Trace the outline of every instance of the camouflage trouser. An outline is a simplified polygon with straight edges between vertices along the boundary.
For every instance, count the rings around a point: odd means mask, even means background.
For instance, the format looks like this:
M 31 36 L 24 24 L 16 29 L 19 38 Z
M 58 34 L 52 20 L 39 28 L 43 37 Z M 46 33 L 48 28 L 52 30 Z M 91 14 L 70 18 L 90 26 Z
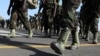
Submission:
M 98 34 L 98 29 L 99 17 L 97 16 L 98 14 L 94 12 L 96 11 L 86 11 L 86 13 L 82 16 L 84 17 L 83 20 L 83 24 L 85 25 L 84 28 L 84 36 L 87 41 L 89 41 L 89 36 L 88 35 L 89 31 L 91 31 L 93 35 L 93 41 L 96 42 L 97 42 Z M 91 18 L 91 16 L 92 16 L 92 17 Z
M 16 9 L 12 9 L 10 21 L 10 29 L 16 29 L 16 22 L 18 19 L 19 18 L 24 25 L 26 29 L 26 30 L 30 31 L 31 30 L 31 26 L 28 20 L 28 16 L 27 18 L 28 15 L 27 10 Z
M 44 26 L 45 33 L 48 35 L 48 34 L 51 35 L 51 32 L 53 21 L 52 9 L 49 8 L 44 11 L 46 12 L 43 12 L 43 16 Z M 48 29 L 50 29 L 49 33 L 48 30 Z
M 91 22 L 91 26 L 90 30 L 93 32 L 98 32 L 98 26 L 99 20 L 100 19 L 96 18 Z
M 99 18 L 97 18 L 94 16 L 95 14 L 94 15 L 91 15 L 92 13 L 90 15 L 88 14 L 88 16 L 84 16 L 86 20 L 84 20 L 84 24 L 85 24 L 85 31 L 87 33 L 90 30 L 91 32 L 98 32 L 98 23 L 99 23 Z M 86 15 L 87 15 L 87 14 Z M 92 17 L 91 17 L 92 16 Z
M 78 24 L 77 20 L 78 20 L 76 17 L 74 12 L 72 11 L 68 11 L 67 14 L 64 14 L 63 17 L 64 18 L 62 22 L 62 27 L 60 37 L 58 38 L 58 42 L 61 42 L 65 44 L 68 40 L 70 34 L 72 34 L 72 45 L 79 44 L 78 30 L 77 29 Z

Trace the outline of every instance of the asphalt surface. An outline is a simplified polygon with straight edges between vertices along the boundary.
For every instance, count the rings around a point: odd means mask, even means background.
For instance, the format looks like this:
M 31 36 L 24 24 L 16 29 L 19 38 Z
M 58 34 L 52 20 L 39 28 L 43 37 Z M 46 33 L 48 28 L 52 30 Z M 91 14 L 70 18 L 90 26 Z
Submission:
M 67 48 L 67 46 L 70 46 L 71 42 L 71 38 L 69 38 L 67 45 L 66 43 L 66 49 L 63 55 L 59 55 L 54 52 L 50 47 L 50 43 L 57 40 L 58 37 L 54 36 L 51 37 L 53 38 L 45 38 L 43 33 L 37 32 L 36 34 L 36 31 L 32 38 L 27 38 L 27 31 L 23 30 L 18 30 L 16 34 L 18 35 L 14 38 L 6 38 L 5 36 L 10 32 L 9 29 L 0 28 L 0 56 L 100 56 L 100 39 L 99 37 L 98 40 L 98 44 L 91 44 L 92 40 L 92 36 L 91 33 L 89 34 L 90 40 L 89 42 L 85 41 L 80 37 L 80 46 L 79 48 L 75 50 L 71 50 Z M 100 33 L 99 36 L 100 37 Z

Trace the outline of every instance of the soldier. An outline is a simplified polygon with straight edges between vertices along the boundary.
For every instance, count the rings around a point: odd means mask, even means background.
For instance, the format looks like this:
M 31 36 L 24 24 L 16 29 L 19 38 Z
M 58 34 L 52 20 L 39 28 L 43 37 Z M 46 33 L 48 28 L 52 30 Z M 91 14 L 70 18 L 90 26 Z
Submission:
M 55 33 L 58 37 L 59 36 L 61 23 L 62 15 L 62 7 L 63 6 L 59 5 L 58 4 L 57 8 L 56 12 L 57 10 L 56 15 L 53 21 L 54 25 L 54 35 Z M 57 30 L 57 31 L 56 32 L 56 30 Z
M 39 14 L 42 8 L 43 8 L 42 14 L 43 13 L 42 17 L 44 22 L 44 26 L 45 36 L 48 37 L 49 36 L 50 38 L 51 34 L 51 31 L 52 27 L 53 19 L 55 15 L 56 7 L 56 3 L 57 5 L 58 0 L 41 0 L 40 3 L 38 14 Z M 50 29 L 49 33 L 48 34 L 48 29 Z
M 51 47 L 55 52 L 59 54 L 63 54 L 63 52 L 65 49 L 65 45 L 68 40 L 70 32 L 71 34 L 72 32 L 72 43 L 70 47 L 72 48 L 70 49 L 77 49 L 79 46 L 79 40 L 77 28 L 78 24 L 76 14 L 76 9 L 79 5 L 81 1 L 79 0 L 62 0 L 62 12 L 63 10 L 62 15 L 63 13 L 62 18 L 63 21 L 62 22 L 61 28 L 62 27 L 60 36 L 59 37 L 57 40 L 57 42 L 53 42 L 51 43 Z
M 87 35 L 85 33 L 85 25 L 86 27 L 85 22 L 87 19 L 85 19 L 84 14 L 85 16 L 85 11 L 88 7 L 90 5 L 89 2 L 91 0 L 82 0 L 82 4 L 84 5 L 81 6 L 80 15 L 79 21 L 80 23 L 80 30 L 81 36 L 84 40 L 85 37 L 83 36 Z
M 81 12 L 83 13 L 83 12 L 85 13 L 81 15 L 85 18 L 82 18 L 83 24 L 85 24 L 85 40 L 88 41 L 89 41 L 89 36 L 88 38 L 89 29 L 91 31 L 93 35 L 93 39 L 92 42 L 93 44 L 97 44 L 98 40 L 97 42 L 98 34 L 98 26 L 100 14 L 100 10 L 99 6 L 100 6 L 99 2 L 100 2 L 99 0 L 93 0 L 95 1 L 88 0 L 84 1 L 86 0 L 83 0 L 83 8 Z M 94 7 L 94 5 L 95 5 L 95 6 Z M 91 16 L 92 16 L 92 17 L 91 18 Z
M 35 29 L 32 31 L 37 32 L 37 21 L 36 16 L 30 16 L 30 21 L 32 28 L 33 29 Z
M 5 22 L 4 18 L 2 21 L 1 19 L 1 24 L 2 28 L 6 28 L 4 27 L 6 22 Z
M 28 9 L 26 4 L 26 0 L 10 0 L 10 4 L 8 9 L 7 14 L 10 15 L 10 11 L 11 7 L 12 7 L 10 19 L 10 34 L 8 34 L 8 37 L 15 37 L 16 33 L 15 28 L 16 30 L 16 22 L 18 18 L 19 18 L 24 25 L 26 29 L 27 29 L 29 33 L 28 37 L 32 37 L 33 34 L 31 28 L 30 24 L 28 20 L 28 16 L 27 18 L 28 14 L 27 16 Z
M 10 19 L 8 19 L 6 20 L 7 26 L 5 27 L 9 28 L 10 26 Z

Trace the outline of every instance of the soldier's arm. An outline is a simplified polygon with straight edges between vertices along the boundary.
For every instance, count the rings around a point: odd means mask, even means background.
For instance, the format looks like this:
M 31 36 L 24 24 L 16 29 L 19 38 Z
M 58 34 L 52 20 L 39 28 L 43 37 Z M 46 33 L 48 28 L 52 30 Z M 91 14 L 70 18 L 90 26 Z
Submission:
M 26 9 L 26 0 L 23 0 L 22 8 L 25 9 Z
M 10 12 L 10 8 L 11 8 L 13 4 L 13 0 L 10 0 L 10 2 L 7 13 L 9 16 Z
M 10 0 L 10 3 L 8 9 L 10 9 L 11 8 L 13 4 L 13 0 Z
M 55 17 L 57 8 L 57 6 L 59 2 L 56 1 L 58 0 L 54 0 L 54 12 L 53 17 Z
M 39 14 L 42 8 L 42 6 L 39 6 L 38 14 Z

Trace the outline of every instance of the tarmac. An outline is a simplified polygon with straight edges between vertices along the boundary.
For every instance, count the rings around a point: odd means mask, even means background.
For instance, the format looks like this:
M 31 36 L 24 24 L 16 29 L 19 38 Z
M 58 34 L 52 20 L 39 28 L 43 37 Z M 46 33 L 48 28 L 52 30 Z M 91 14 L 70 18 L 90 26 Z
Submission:
M 99 36 L 100 38 L 100 32 L 99 35 L 98 40 L 98 44 L 91 44 L 92 42 L 92 35 L 91 33 L 89 34 L 90 40 L 89 42 L 86 41 L 80 37 L 80 46 L 79 48 L 75 50 L 71 50 L 67 48 L 67 47 L 71 45 L 71 39 L 72 41 L 71 36 L 69 39 L 67 44 L 66 45 L 66 50 L 65 50 L 63 55 L 59 55 L 54 52 L 50 47 L 50 44 L 54 41 L 56 41 L 58 37 L 54 36 L 53 36 L 50 38 L 48 38 L 44 37 L 44 33 L 37 32 L 36 34 L 36 31 L 32 38 L 27 38 L 27 34 L 28 35 L 26 30 L 17 30 L 16 37 L 14 38 L 8 38 L 6 37 L 9 32 L 10 32 L 9 29 L 1 28 L 0 29 L 0 56 L 100 56 L 100 40 Z

